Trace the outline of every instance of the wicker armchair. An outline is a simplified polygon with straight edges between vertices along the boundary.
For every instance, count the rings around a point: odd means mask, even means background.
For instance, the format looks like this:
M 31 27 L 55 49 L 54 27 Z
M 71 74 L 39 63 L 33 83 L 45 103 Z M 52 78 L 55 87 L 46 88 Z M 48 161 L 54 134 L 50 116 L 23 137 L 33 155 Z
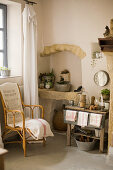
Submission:
M 19 87 L 16 83 L 5 83 L 1 85 L 0 86 L 0 93 L 3 107 L 4 111 L 4 115 L 5 125 L 3 136 L 3 140 L 5 144 L 4 138 L 6 137 L 6 135 L 13 131 L 17 132 L 19 134 L 20 138 L 20 140 L 16 141 L 8 141 L 5 143 L 21 143 L 23 144 L 24 156 L 26 156 L 26 143 L 32 140 L 29 140 L 33 135 L 31 131 L 25 127 L 25 122 L 24 109 L 25 107 L 29 107 L 31 110 L 31 119 L 35 118 L 34 117 L 34 110 L 36 107 L 40 108 L 41 112 L 41 117 L 43 120 L 44 116 L 44 111 L 42 106 L 40 105 L 24 105 L 24 103 L 23 103 Z M 44 145 L 45 143 L 45 137 L 41 138 L 43 139 L 39 139 L 40 142 L 41 140 Z M 19 127 L 18 124 L 20 122 L 22 122 L 22 127 Z M 27 136 L 26 138 L 26 134 L 27 132 Z M 34 140 L 36 139 L 31 139 Z M 42 125 L 43 127 L 43 124 Z

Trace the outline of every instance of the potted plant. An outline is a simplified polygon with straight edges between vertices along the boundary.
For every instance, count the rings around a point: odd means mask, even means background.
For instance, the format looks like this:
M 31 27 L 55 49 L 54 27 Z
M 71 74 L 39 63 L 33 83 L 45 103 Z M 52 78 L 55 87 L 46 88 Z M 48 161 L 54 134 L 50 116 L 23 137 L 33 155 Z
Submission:
M 68 81 L 69 83 L 70 79 L 70 75 L 69 71 L 65 69 L 66 70 L 61 71 L 61 77 L 64 78 L 64 81 Z
M 101 89 L 101 93 L 102 95 L 104 100 L 109 100 L 110 96 L 110 90 L 108 89 L 103 89 L 102 91 Z
M 10 75 L 10 70 L 6 67 L 0 67 L 0 72 L 2 77 L 6 77 Z
M 53 70 L 49 73 L 40 73 L 39 77 L 40 81 L 40 86 L 43 82 L 45 89 L 47 84 L 48 87 L 49 85 L 51 89 L 54 85 L 55 77 Z

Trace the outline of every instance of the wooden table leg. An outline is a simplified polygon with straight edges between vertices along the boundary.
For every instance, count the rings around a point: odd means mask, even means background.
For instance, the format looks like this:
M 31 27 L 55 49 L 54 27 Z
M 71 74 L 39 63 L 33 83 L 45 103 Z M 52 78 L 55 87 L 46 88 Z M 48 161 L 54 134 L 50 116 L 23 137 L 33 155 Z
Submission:
M 71 124 L 67 124 L 67 146 L 71 146 Z
M 0 170 L 4 170 L 4 160 L 3 156 L 0 156 Z
M 104 129 L 105 128 L 101 129 L 100 136 L 100 146 L 99 151 L 102 152 L 104 151 Z

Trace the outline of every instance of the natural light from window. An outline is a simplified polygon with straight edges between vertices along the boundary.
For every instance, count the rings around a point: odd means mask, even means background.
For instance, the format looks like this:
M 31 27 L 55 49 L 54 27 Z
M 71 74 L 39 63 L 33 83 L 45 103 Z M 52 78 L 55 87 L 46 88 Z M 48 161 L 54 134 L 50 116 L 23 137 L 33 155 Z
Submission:
M 21 3 L 17 3 L 9 0 L 0 0 L 0 67 L 7 67 L 10 71 L 10 76 L 22 76 L 22 24 L 21 26 L 22 21 L 21 20 L 22 16 Z
M 4 10 L 0 9 L 0 29 L 4 28 L 3 27 L 3 11 Z M 3 31 L 0 30 L 0 50 L 3 50 Z M 0 52 L 0 67 L 4 66 L 3 65 L 3 52 Z
M 7 6 L 3 4 L 0 4 L 0 67 L 7 66 Z
M 4 10 L 0 9 L 0 28 L 3 28 L 3 11 Z

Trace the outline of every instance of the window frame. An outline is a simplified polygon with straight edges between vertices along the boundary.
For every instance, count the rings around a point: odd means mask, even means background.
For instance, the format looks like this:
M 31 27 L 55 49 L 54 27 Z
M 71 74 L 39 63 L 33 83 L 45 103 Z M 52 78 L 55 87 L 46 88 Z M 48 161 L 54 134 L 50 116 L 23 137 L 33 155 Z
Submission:
M 3 55 L 3 66 L 8 67 L 7 56 L 7 5 L 1 4 L 0 2 L 0 9 L 4 10 L 3 11 L 3 28 L 0 28 L 0 31 L 3 31 L 3 39 L 4 37 L 3 46 L 3 50 L 0 50 L 1 53 L 2 51 Z

